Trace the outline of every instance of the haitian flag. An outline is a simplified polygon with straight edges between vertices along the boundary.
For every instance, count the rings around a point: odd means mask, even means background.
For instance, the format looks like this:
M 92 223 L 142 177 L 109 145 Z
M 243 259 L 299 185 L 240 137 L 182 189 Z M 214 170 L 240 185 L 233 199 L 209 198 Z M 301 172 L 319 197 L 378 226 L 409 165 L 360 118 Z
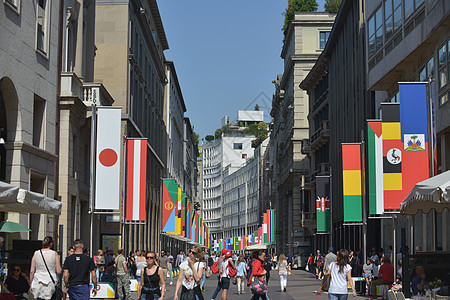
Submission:
M 317 232 L 330 232 L 330 194 L 329 190 L 330 190 L 330 176 L 316 176 L 316 196 L 317 196 L 316 200 Z
M 163 184 L 162 188 L 163 190 L 162 196 L 163 196 L 162 219 L 162 231 L 169 233 L 175 233 L 175 202 L 177 198 L 178 194 L 178 186 L 173 178 L 168 180 L 163 180 Z
M 401 140 L 403 144 L 403 151 L 402 163 L 403 171 L 403 189 L 405 197 L 411 191 L 415 184 L 429 178 L 429 150 L 427 104 L 427 83 L 399 83 L 400 110 Z M 396 208 L 400 209 L 400 205 Z M 404 199 L 403 197 L 400 202 Z

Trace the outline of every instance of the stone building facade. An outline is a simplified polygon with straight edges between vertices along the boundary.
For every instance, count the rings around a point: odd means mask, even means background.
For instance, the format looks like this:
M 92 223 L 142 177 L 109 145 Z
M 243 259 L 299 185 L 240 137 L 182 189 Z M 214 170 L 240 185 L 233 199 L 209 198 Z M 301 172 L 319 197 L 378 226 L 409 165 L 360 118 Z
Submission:
M 58 195 L 57 163 L 58 159 L 57 134 L 58 46 L 60 1 L 30 1 L 6 0 L 0 2 L 0 133 L 2 139 L 0 145 L 0 180 L 26 190 L 42 194 L 53 199 Z M 9 236 L 9 241 L 15 238 L 26 239 L 41 239 L 48 235 L 56 237 L 58 220 L 52 215 L 29 214 L 25 211 L 20 213 L 8 212 L 1 214 L 1 219 L 18 222 L 33 230 L 28 233 L 16 233 Z
M 286 252 L 291 248 L 294 254 L 306 252 L 310 242 L 306 239 L 310 233 L 301 226 L 301 213 L 306 208 L 302 205 L 302 201 L 309 201 L 309 190 L 302 194 L 300 186 L 301 176 L 306 176 L 309 172 L 309 159 L 301 152 L 302 140 L 309 137 L 309 124 L 308 119 L 309 107 L 306 92 L 299 88 L 299 84 L 306 76 L 315 63 L 325 44 L 334 22 L 335 15 L 326 13 L 295 13 L 286 35 L 281 55 L 284 60 L 284 73 L 274 80 L 275 92 L 273 97 L 271 114 L 273 121 L 270 143 L 271 159 L 270 169 L 271 183 L 271 197 L 274 201 L 276 214 L 276 229 L 277 252 Z
M 58 172 L 58 195 L 64 206 L 58 223 L 62 226 L 63 243 L 61 249 L 63 257 L 75 239 L 82 239 L 86 247 L 101 248 L 100 229 L 100 216 L 93 217 L 93 234 L 92 245 L 90 245 L 90 214 L 89 197 L 90 175 L 91 125 L 92 105 L 110 106 L 114 101 L 111 96 L 102 84 L 93 82 L 95 50 L 94 38 L 95 30 L 95 4 L 91 1 L 72 1 L 64 1 L 63 18 L 65 25 L 62 29 L 61 42 L 61 67 L 59 77 L 60 89 L 59 93 L 58 136 L 59 157 Z
M 105 224 L 102 215 L 102 234 L 123 235 L 125 249 L 158 249 L 160 238 L 160 189 L 165 165 L 163 161 L 163 149 L 166 137 L 166 133 L 163 114 L 164 108 L 164 91 L 167 80 L 164 65 L 164 50 L 168 49 L 168 44 L 156 0 L 152 0 L 143 2 L 134 0 L 125 1 L 121 0 L 97 0 L 96 5 L 96 24 L 95 43 L 97 48 L 95 66 L 94 80 L 100 82 L 108 89 L 115 101 L 114 106 L 122 106 L 122 134 L 127 137 L 141 137 L 148 138 L 146 224 L 130 224 L 125 226 L 125 232 L 119 227 L 120 223 Z

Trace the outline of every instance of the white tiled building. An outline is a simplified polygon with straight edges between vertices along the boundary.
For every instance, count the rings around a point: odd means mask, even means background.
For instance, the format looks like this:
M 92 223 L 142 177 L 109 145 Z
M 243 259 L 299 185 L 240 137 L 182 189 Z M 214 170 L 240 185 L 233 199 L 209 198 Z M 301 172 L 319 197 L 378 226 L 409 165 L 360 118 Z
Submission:
M 255 113 L 256 117 L 251 118 L 251 122 L 263 122 L 264 118 L 264 113 L 257 111 L 250 111 L 243 113 L 245 111 L 239 111 L 238 116 L 245 116 L 246 120 L 242 120 L 238 119 L 236 124 L 228 124 L 232 129 L 230 133 L 222 134 L 222 138 L 206 143 L 202 148 L 202 180 L 203 184 L 202 189 L 202 214 L 204 224 L 210 229 L 213 239 L 223 238 L 223 201 L 222 197 L 223 185 L 222 185 L 224 174 L 231 174 L 244 166 L 248 159 L 253 157 L 252 141 L 256 138 L 252 135 L 247 135 L 241 132 L 244 128 L 246 122 L 248 117 Z

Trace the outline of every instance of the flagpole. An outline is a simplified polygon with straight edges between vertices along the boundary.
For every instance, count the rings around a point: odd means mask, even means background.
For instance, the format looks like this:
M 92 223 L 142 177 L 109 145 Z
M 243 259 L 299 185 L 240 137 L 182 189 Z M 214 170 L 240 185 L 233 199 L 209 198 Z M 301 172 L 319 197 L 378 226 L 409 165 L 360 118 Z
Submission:
M 361 185 L 362 191 L 361 189 L 362 195 L 362 210 L 363 216 L 362 214 L 363 220 L 363 248 L 364 261 L 366 261 L 367 255 L 367 222 L 366 201 L 366 187 L 365 182 L 366 184 L 365 175 L 365 149 L 364 132 L 365 131 L 361 130 Z
M 429 118 L 430 135 L 428 139 L 428 143 L 431 154 L 431 175 L 430 177 L 434 176 L 436 172 L 434 162 L 435 164 L 434 149 L 435 145 L 434 128 L 434 122 L 433 117 L 434 109 L 432 93 L 432 84 L 433 80 L 430 74 L 428 80 L 429 109 L 430 119 Z M 431 143 L 429 141 L 431 140 Z
M 93 102 L 91 112 L 91 136 L 90 159 L 90 190 L 89 205 L 90 225 L 90 229 L 89 248 L 92 254 L 93 252 L 93 220 L 94 214 L 95 192 L 95 169 L 96 157 L 95 153 L 96 149 L 96 104 L 97 103 Z

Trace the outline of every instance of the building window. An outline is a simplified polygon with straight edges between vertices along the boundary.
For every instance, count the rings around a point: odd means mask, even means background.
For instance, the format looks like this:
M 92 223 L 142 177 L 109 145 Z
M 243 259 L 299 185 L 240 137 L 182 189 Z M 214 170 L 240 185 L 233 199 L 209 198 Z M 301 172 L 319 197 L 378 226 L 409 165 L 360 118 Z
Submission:
M 388 40 L 398 28 L 400 28 L 402 21 L 401 0 L 385 0 L 384 3 L 384 14 L 385 30 L 386 40 Z
M 446 43 L 439 49 L 438 54 L 438 73 L 439 89 L 440 89 L 447 85 L 448 79 L 448 50 L 447 48 L 448 44 Z
M 44 148 L 44 141 L 45 141 L 44 137 L 45 129 L 45 100 L 42 99 L 35 95 L 34 99 L 33 114 L 33 145 L 37 147 Z
M 426 1 L 422 0 L 404 0 L 404 10 L 405 20 L 409 18 L 414 12 L 416 10 Z
M 382 47 L 383 43 L 383 28 L 382 7 L 379 7 L 375 13 L 369 18 L 368 25 L 368 38 L 369 36 L 368 44 L 369 58 L 373 55 Z
M 440 97 L 439 100 L 439 104 L 441 105 L 445 104 L 448 100 L 448 96 L 449 97 L 448 93 L 446 93 Z
M 330 31 L 321 31 L 320 34 L 320 49 L 324 49 L 330 34 Z
M 234 143 L 233 145 L 233 149 L 238 150 L 242 150 L 243 148 L 242 143 Z
M 242 154 L 242 159 L 247 159 L 247 154 Z
M 4 4 L 5 3 L 7 7 L 9 7 L 15 12 L 18 14 L 20 13 L 20 0 L 4 0 Z
M 48 12 L 49 4 L 50 0 L 37 0 L 37 11 L 36 34 L 36 46 L 38 50 L 44 54 L 47 54 L 48 42 L 48 31 L 49 25 L 48 27 L 49 16 Z

